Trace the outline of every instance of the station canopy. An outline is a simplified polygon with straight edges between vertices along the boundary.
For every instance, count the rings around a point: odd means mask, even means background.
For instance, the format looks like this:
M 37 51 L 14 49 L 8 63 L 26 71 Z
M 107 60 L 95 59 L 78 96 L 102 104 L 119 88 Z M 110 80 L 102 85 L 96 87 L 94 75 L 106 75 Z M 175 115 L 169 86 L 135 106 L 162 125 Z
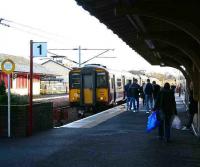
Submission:
M 200 28 L 199 15 L 200 1 L 194 0 L 119 0 L 76 0 L 76 2 L 110 29 L 116 34 L 133 49 L 150 63 L 153 65 L 170 66 L 179 69 L 183 73 L 186 78 L 191 79 L 194 70 L 200 71 Z

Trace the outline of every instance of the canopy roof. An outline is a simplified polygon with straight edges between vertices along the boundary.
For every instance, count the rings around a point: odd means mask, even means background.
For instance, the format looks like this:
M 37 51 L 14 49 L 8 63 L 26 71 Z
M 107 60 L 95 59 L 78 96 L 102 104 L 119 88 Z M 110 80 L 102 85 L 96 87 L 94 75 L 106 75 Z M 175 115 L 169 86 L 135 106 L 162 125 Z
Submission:
M 193 71 L 200 71 L 200 58 L 199 54 L 200 48 L 200 23 L 198 19 L 199 13 L 200 2 L 195 0 L 120 0 L 76 0 L 79 5 L 80 5 L 92 15 L 99 19 L 104 24 L 116 34 L 132 48 L 144 58 L 153 65 L 170 66 L 178 69 L 182 71 L 186 78 L 191 79 L 193 75 Z

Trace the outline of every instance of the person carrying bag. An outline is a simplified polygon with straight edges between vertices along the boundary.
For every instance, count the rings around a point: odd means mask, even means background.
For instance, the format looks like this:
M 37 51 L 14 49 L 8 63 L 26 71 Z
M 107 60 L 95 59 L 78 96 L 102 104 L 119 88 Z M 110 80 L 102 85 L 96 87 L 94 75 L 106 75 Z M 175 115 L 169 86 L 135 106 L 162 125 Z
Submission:
M 157 113 L 157 118 L 160 122 L 158 130 L 159 138 L 161 139 L 165 138 L 165 141 L 168 142 L 170 141 L 170 135 L 171 123 L 171 119 L 173 115 L 177 115 L 177 112 L 175 98 L 174 94 L 170 89 L 170 84 L 165 82 L 164 87 L 160 92 L 157 99 L 155 104 L 154 109 L 155 110 L 160 111 L 158 112 Z

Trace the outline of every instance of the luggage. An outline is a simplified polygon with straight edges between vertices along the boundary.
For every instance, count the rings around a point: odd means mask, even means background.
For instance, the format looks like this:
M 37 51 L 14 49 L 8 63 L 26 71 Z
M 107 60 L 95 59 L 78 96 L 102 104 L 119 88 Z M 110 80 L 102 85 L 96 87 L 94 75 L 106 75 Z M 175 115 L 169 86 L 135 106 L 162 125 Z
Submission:
M 149 115 L 147 123 L 147 130 L 146 128 L 147 132 L 151 132 L 152 130 L 158 126 L 159 126 L 159 122 L 157 118 L 157 113 L 156 112 L 152 112 L 151 115 Z
M 181 120 L 180 119 L 176 114 L 173 119 L 171 127 L 177 129 L 181 129 Z

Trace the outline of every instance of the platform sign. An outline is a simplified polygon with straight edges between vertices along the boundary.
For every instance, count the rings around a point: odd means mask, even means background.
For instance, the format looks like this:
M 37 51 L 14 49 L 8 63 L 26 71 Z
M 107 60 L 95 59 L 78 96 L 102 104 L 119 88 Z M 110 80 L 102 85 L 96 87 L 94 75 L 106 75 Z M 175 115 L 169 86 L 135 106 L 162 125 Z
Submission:
M 32 53 L 33 57 L 47 57 L 47 42 L 32 42 Z
M 11 135 L 11 133 L 10 126 L 11 128 L 10 121 L 11 123 L 10 118 L 10 75 L 15 69 L 15 64 L 11 59 L 7 59 L 3 61 L 1 65 L 1 68 L 3 72 L 7 74 L 8 82 L 8 137 L 12 136 Z

